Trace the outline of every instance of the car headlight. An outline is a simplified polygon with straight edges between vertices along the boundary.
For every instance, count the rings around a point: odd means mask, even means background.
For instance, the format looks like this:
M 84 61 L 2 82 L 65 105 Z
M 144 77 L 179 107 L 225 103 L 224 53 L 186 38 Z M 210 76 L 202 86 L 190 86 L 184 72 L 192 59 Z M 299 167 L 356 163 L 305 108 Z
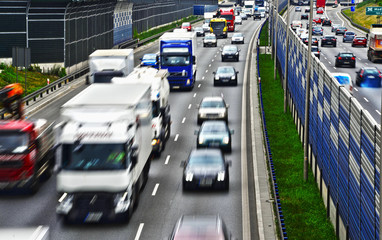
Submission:
M 223 138 L 223 142 L 224 144 L 228 144 L 229 142 L 229 137 L 227 136 Z
M 224 117 L 225 113 L 224 115 L 224 112 L 220 113 L 219 112 L 219 117 Z
M 215 80 L 219 80 L 219 76 L 215 76 L 214 78 Z
M 58 200 L 58 205 L 56 209 L 56 212 L 60 214 L 68 214 L 71 209 L 72 209 L 73 205 L 73 194 L 63 193 L 61 197 Z
M 199 117 L 206 117 L 206 114 L 204 113 L 199 113 Z
M 130 202 L 131 201 L 127 201 L 128 199 L 128 192 L 123 192 L 125 193 L 118 193 L 114 195 L 114 199 L 115 213 L 119 213 L 126 212 L 128 209 Z
M 191 182 L 193 178 L 193 173 L 189 172 L 186 174 L 186 181 Z
M 223 51 L 222 53 L 223 57 L 225 54 Z
M 230 77 L 232 78 L 231 79 L 233 80 L 237 77 L 234 75 Z
M 204 138 L 202 136 L 200 137 L 199 138 L 198 143 L 201 144 L 205 143 L 204 142 Z
M 224 181 L 225 177 L 225 171 L 220 171 L 219 173 L 218 171 L 217 180 L 218 181 Z

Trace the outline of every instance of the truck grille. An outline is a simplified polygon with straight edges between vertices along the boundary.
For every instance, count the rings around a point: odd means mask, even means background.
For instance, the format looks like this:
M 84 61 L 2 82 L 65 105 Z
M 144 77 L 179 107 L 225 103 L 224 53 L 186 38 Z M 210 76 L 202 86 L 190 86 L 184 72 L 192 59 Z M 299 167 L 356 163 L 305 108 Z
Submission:
M 75 195 L 74 204 L 75 207 L 82 210 L 95 211 L 103 211 L 106 209 L 111 209 L 114 207 L 113 200 L 114 202 L 113 196 L 112 194 L 106 193 L 80 193 Z
M 187 72 L 185 72 L 185 76 L 182 76 L 182 72 L 170 72 L 169 75 L 171 77 L 186 77 L 187 76 Z

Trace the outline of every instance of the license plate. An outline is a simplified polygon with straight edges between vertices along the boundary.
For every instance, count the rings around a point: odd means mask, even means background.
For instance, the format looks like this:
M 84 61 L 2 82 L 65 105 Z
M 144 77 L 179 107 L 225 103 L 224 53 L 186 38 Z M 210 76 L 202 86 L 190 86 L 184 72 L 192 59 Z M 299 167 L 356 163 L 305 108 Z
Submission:
M 370 79 L 374 79 L 376 77 L 372 76 L 367 77 Z
M 206 178 L 208 179 L 202 179 L 200 182 L 200 186 L 211 186 L 212 184 L 212 179 Z
M 209 146 L 214 147 L 219 147 L 220 146 L 219 143 L 210 143 Z
M 85 222 L 98 222 L 101 218 L 103 214 L 102 212 L 89 212 L 85 219 Z
M 226 56 L 229 58 L 233 58 L 233 56 Z
M 363 43 L 363 41 L 358 41 L 359 43 Z
M 344 62 L 344 64 L 350 64 L 350 62 Z

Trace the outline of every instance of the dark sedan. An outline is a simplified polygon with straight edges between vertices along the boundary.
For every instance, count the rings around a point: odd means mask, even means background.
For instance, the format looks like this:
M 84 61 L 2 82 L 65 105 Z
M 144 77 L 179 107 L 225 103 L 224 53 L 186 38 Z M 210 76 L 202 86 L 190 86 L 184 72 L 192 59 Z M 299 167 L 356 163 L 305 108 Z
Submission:
M 308 14 L 301 14 L 301 20 L 305 20 L 303 19 L 308 20 L 309 18 Z
M 357 37 L 357 36 L 353 39 L 352 43 L 352 47 L 359 46 L 361 46 L 366 47 L 367 45 L 367 38 L 365 37 Z
M 219 120 L 221 121 L 205 121 L 200 127 L 199 131 L 195 131 L 195 134 L 197 134 L 197 148 L 219 148 L 223 151 L 228 152 L 232 152 L 232 139 L 231 135 L 235 132 L 229 129 L 225 121 Z
M 230 161 L 226 161 L 220 149 L 197 149 L 192 151 L 187 160 L 180 163 L 183 168 L 183 177 L 182 186 L 184 191 L 191 189 L 200 188 L 211 188 L 220 189 L 228 191 L 229 189 L 229 167 L 232 163 Z
M 326 45 L 333 45 L 331 46 L 336 47 L 337 43 L 337 38 L 334 36 L 325 36 L 321 38 L 321 47 L 325 46 Z
M 332 24 L 331 20 L 329 19 L 324 19 L 322 22 L 322 26 L 331 26 Z
M 318 26 L 314 27 L 313 27 L 312 31 L 312 35 L 321 35 L 322 37 L 323 33 L 323 28 Z
M 349 65 L 351 67 L 355 68 L 356 64 L 356 58 L 353 53 L 343 52 L 341 53 L 339 53 L 336 55 L 335 66 L 336 67 L 347 65 Z
M 213 72 L 214 76 L 214 86 L 216 86 L 219 84 L 227 84 L 237 86 L 238 80 L 238 74 L 239 72 L 235 70 L 235 68 L 231 66 L 219 66 L 216 72 Z
M 335 33 L 337 34 L 335 35 L 344 35 L 347 30 L 347 28 L 343 26 L 341 26 L 337 28 Z
M 222 50 L 221 55 L 222 62 L 224 62 L 226 60 L 233 60 L 238 62 L 239 60 L 239 55 L 240 49 L 238 49 L 238 47 L 234 45 L 225 45 Z
M 316 37 L 312 37 L 312 46 L 318 46 L 318 39 Z M 302 40 L 304 44 L 308 45 L 309 37 L 307 36 L 303 38 L 300 39 Z
M 348 31 L 344 33 L 343 38 L 343 42 L 353 42 L 354 37 L 355 39 L 356 34 L 354 32 Z
M 356 84 L 357 86 L 366 87 L 376 87 L 380 88 L 381 87 L 381 83 L 382 77 L 381 72 L 375 67 L 363 67 L 357 72 L 356 73 Z

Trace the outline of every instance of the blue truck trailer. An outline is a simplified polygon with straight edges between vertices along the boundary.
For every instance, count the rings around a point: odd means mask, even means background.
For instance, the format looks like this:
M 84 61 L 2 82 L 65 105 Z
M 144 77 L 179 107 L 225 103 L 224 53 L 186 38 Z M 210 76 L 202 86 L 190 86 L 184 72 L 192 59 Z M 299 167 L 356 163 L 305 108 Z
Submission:
M 171 89 L 181 89 L 192 90 L 194 86 L 196 78 L 196 67 L 197 63 L 196 58 L 196 48 L 197 44 L 196 39 L 196 32 L 168 32 L 163 34 L 160 38 L 160 65 L 161 69 L 167 69 L 169 73 L 168 79 Z

